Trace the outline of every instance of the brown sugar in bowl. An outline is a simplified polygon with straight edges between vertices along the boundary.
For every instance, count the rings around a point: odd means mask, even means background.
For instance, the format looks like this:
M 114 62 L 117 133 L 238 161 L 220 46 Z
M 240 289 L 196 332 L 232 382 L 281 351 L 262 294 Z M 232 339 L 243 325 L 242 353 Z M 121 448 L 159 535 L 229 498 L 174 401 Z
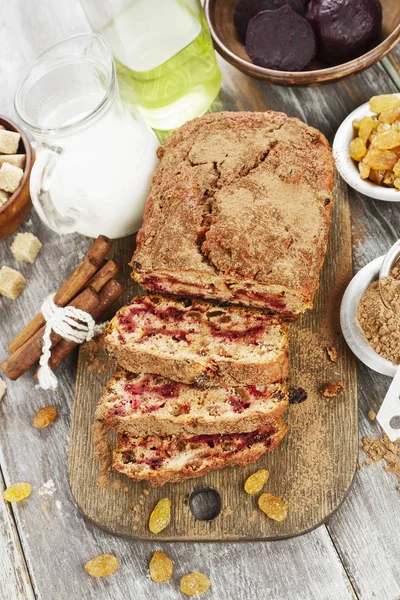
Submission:
M 234 11 L 237 0 L 205 0 L 204 9 L 207 21 L 215 47 L 219 54 L 234 66 L 248 75 L 272 83 L 283 85 L 316 85 L 327 82 L 331 82 L 353 74 L 370 66 L 385 56 L 397 43 L 400 39 L 400 0 L 381 0 L 383 16 L 382 29 L 382 35 L 380 43 L 364 54 L 348 62 L 334 66 L 326 67 L 319 61 L 312 60 L 307 70 L 296 72 L 289 72 L 270 69 L 255 65 L 250 59 L 246 52 L 244 45 L 238 38 L 233 19 Z
M 0 209 L 0 240 L 10 236 L 27 217 L 32 207 L 30 195 L 30 174 L 35 158 L 34 152 L 28 138 L 22 129 L 10 119 L 0 115 L 0 123 L 7 130 L 19 133 L 21 137 L 18 149 L 18 153 L 26 155 L 26 163 L 23 176 L 19 186 L 6 202 Z

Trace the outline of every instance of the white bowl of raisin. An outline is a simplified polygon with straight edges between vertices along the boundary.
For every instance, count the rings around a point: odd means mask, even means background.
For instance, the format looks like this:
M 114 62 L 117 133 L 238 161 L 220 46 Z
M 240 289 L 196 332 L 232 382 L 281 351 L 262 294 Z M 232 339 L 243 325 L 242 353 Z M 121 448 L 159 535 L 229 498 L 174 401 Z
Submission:
M 375 96 L 354 111 L 343 121 L 336 134 L 333 144 L 333 151 L 338 171 L 346 182 L 357 191 L 371 198 L 389 202 L 400 202 L 400 93 Z

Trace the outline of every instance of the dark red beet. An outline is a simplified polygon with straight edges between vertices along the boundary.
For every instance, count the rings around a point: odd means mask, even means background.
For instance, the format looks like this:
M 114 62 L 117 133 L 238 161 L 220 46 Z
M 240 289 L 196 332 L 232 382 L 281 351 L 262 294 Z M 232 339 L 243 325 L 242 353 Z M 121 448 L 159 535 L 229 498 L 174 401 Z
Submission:
M 303 16 L 305 15 L 305 6 L 303 0 L 239 0 L 236 5 L 234 13 L 234 23 L 239 36 L 242 41 L 245 42 L 248 25 L 251 19 L 260 12 L 268 10 L 276 10 L 285 5 L 289 5 L 295 12 Z
M 278 10 L 261 12 L 251 19 L 248 27 L 246 41 L 246 51 L 253 62 L 259 66 L 276 70 L 289 71 L 299 71 L 305 68 L 315 55 L 316 51 L 315 35 L 308 21 L 296 13 L 288 6 L 284 6 Z
M 311 0 L 308 6 L 306 17 L 313 27 L 317 38 L 318 56 L 329 64 L 340 64 L 353 59 L 363 54 L 375 44 L 381 34 L 382 18 L 382 9 L 379 0 Z

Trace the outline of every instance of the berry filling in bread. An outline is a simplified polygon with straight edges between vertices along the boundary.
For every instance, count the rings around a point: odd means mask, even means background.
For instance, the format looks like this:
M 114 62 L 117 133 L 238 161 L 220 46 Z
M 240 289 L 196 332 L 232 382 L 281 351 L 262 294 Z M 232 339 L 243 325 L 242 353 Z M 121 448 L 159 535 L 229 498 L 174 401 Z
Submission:
M 162 485 L 168 481 L 178 481 L 192 477 L 198 477 L 212 470 L 234 465 L 244 465 L 256 461 L 262 454 L 275 448 L 282 440 L 286 432 L 287 428 L 282 420 L 274 424 L 267 425 L 264 429 L 246 433 L 211 435 L 205 434 L 186 438 L 178 436 L 165 436 L 135 437 L 125 434 L 118 434 L 116 450 L 114 452 L 114 468 L 135 480 L 147 480 L 150 485 Z
M 288 404 L 287 390 L 284 382 L 258 386 L 236 387 L 222 387 L 203 389 L 181 383 L 176 383 L 158 375 L 130 373 L 122 370 L 115 373 L 105 390 L 96 412 L 96 417 L 121 432 L 126 432 L 137 435 L 164 434 L 185 435 L 206 433 L 211 434 L 247 432 L 263 428 L 265 424 L 277 421 L 282 415 Z
M 111 322 L 105 337 L 107 350 L 123 368 L 133 372 L 141 371 L 160 374 L 176 381 L 209 385 L 232 385 L 239 386 L 252 384 L 256 381 L 262 385 L 280 380 L 288 374 L 288 344 L 285 326 L 278 317 L 248 308 L 232 306 L 217 306 L 204 301 L 168 298 L 155 295 L 134 298 L 131 303 L 120 310 Z

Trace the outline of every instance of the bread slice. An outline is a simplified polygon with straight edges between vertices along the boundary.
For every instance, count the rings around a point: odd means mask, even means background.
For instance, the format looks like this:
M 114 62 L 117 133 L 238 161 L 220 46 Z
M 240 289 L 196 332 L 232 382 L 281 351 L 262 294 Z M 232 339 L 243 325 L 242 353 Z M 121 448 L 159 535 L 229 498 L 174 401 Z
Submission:
M 105 344 L 108 351 L 121 367 L 129 371 L 159 374 L 175 381 L 202 386 L 231 386 L 266 385 L 283 379 L 288 373 L 288 342 L 286 326 L 276 317 L 252 309 L 232 306 L 216 306 L 203 301 L 174 299 L 155 295 L 135 297 L 129 305 L 120 309 L 112 320 L 105 334 Z
M 108 384 L 97 408 L 96 417 L 118 431 L 137 436 L 156 435 L 180 435 L 238 433 L 248 432 L 260 429 L 267 423 L 280 419 L 288 405 L 288 394 L 284 381 L 263 386 L 231 387 L 216 387 L 204 389 L 173 381 L 158 375 L 148 374 L 135 374 L 121 370 L 116 372 Z
M 137 246 L 131 262 L 133 268 L 132 277 L 150 292 L 199 297 L 264 308 L 289 318 L 296 316 L 311 308 L 326 250 L 333 202 L 334 160 L 327 140 L 319 131 L 282 113 L 268 112 L 225 112 L 208 114 L 187 123 L 173 133 L 158 151 L 160 162 L 154 174 L 147 203 L 142 227 L 137 236 Z
M 164 436 L 134 437 L 127 434 L 118 434 L 113 463 L 114 468 L 136 481 L 144 480 L 151 486 L 161 486 L 168 482 L 177 482 L 190 478 L 200 477 L 213 470 L 236 465 L 244 466 L 258 460 L 265 452 L 273 450 L 280 444 L 287 430 L 286 424 L 281 420 L 273 424 L 269 424 L 263 431 L 255 431 L 241 434 L 207 435 L 200 435 L 187 438 L 172 436 Z

